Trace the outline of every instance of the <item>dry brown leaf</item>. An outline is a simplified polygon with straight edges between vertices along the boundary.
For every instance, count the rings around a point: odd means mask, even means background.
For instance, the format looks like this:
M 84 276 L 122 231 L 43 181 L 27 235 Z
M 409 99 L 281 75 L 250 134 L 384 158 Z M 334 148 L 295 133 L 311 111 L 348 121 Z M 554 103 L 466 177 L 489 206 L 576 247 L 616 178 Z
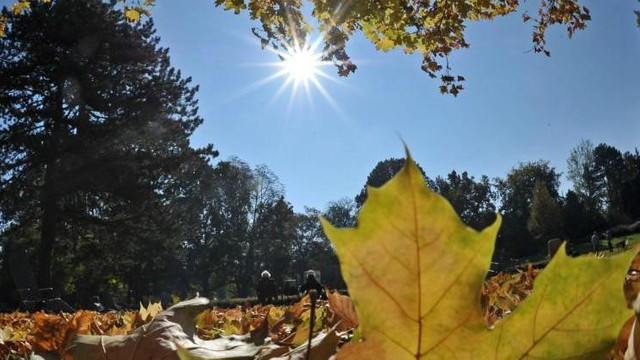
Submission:
M 339 317 L 341 321 L 337 329 L 340 332 L 356 328 L 358 324 L 358 320 L 355 306 L 350 298 L 337 292 L 331 292 L 327 291 L 327 297 L 331 311 Z

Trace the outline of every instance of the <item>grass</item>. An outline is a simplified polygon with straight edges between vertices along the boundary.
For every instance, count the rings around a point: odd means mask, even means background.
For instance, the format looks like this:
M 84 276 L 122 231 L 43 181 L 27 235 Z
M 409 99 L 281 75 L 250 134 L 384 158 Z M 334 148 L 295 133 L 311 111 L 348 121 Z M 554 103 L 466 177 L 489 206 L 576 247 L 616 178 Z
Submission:
M 614 238 L 612 240 L 612 244 L 614 249 L 613 253 L 609 253 L 607 241 L 602 239 L 599 243 L 600 253 L 604 253 L 605 255 L 609 254 L 613 255 L 619 253 L 623 251 L 622 247 L 618 245 L 621 244 L 627 239 L 627 249 L 631 249 L 635 247 L 640 241 L 640 233 L 635 234 Z

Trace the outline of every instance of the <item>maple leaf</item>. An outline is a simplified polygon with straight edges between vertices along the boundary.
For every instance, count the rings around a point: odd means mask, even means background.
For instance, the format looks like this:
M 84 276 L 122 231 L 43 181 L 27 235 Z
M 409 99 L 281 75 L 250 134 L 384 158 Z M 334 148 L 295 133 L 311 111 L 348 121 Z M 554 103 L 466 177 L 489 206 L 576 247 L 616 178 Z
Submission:
M 57 352 L 62 353 L 68 342 L 77 334 L 86 334 L 90 333 L 90 326 L 94 313 L 89 311 L 79 311 L 68 316 L 47 314 L 43 312 L 38 312 L 33 315 L 34 328 L 30 334 L 31 341 L 34 349 L 39 352 Z
M 337 328 L 338 331 L 345 331 L 351 329 L 356 328 L 358 323 L 357 315 L 355 310 L 355 306 L 350 298 L 337 292 L 331 292 L 327 291 L 326 293 L 330 308 L 333 313 L 336 314 L 340 322 Z
M 489 265 L 501 218 L 480 233 L 466 226 L 444 198 L 430 190 L 407 149 L 407 164 L 397 175 L 379 189 L 372 188 L 359 216 L 357 228 L 336 228 L 322 218 L 324 230 L 334 246 L 340 261 L 342 272 L 356 307 L 363 341 L 345 345 L 338 354 L 338 359 L 477 359 L 568 358 L 587 359 L 606 352 L 613 346 L 618 331 L 629 315 L 620 287 L 633 253 L 604 259 L 589 257 L 571 259 L 566 256 L 563 246 L 537 281 L 531 295 L 505 320 L 492 331 L 487 329 L 480 306 L 480 290 Z
M 157 302 L 153 303 L 149 302 L 146 308 L 144 306 L 141 301 L 139 304 L 140 307 L 138 313 L 140 318 L 143 322 L 150 321 L 163 311 L 161 303 Z

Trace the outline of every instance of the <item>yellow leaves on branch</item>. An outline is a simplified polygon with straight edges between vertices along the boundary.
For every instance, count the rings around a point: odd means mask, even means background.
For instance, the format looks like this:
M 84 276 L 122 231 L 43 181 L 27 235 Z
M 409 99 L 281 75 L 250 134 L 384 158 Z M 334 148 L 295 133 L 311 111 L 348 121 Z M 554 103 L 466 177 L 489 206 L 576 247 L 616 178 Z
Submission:
M 11 10 L 15 15 L 19 15 L 30 8 L 30 1 L 21 0 L 16 2 L 11 6 Z
M 124 10 L 124 14 L 127 19 L 132 22 L 136 22 L 140 20 L 140 13 L 137 9 L 133 8 L 125 7 Z
M 0 37 L 4 36 L 7 24 L 7 18 L 1 15 L 0 16 Z
M 305 41 L 312 28 L 302 9 L 305 4 L 312 7 L 312 15 L 318 21 L 317 29 L 324 38 L 324 60 L 333 62 L 340 76 L 347 76 L 358 68 L 351 60 L 346 48 L 348 41 L 356 31 L 361 31 L 378 49 L 385 52 L 400 47 L 406 53 L 420 52 L 423 58 L 421 69 L 432 78 L 441 78 L 440 92 L 456 96 L 463 88 L 464 77 L 451 73 L 448 57 L 453 51 L 469 47 L 465 37 L 467 21 L 489 20 L 515 12 L 523 1 L 517 0 L 450 1 L 376 0 L 361 0 L 349 2 L 326 0 L 263 1 L 259 0 L 215 0 L 213 4 L 238 14 L 247 10 L 251 19 L 259 21 L 262 26 L 252 28 L 252 32 L 260 39 L 262 48 L 269 46 L 283 49 Z M 550 54 L 546 47 L 545 31 L 552 25 L 566 25 L 570 38 L 576 30 L 584 29 L 591 18 L 587 8 L 579 5 L 579 0 L 559 0 L 555 1 L 542 1 L 534 18 L 532 39 L 534 52 Z M 149 16 L 149 8 L 155 4 L 155 0 L 116 0 L 124 6 L 123 11 L 128 21 L 137 22 L 143 16 Z M 17 15 L 28 9 L 30 4 L 29 0 L 14 0 L 13 10 Z M 0 18 L 0 36 L 7 20 Z M 522 20 L 526 21 L 532 18 L 525 13 Z M 51 0 L 39 0 L 47 3 Z
M 19 15 L 28 10 L 31 6 L 30 1 L 26 0 L 20 0 L 15 2 L 11 6 L 11 12 L 15 15 Z M 4 16 L 0 14 L 0 37 L 4 36 L 8 23 L 8 19 Z M 47 3 L 52 0 L 42 0 L 43 2 Z
M 118 0 L 118 3 L 124 4 L 123 12 L 127 20 L 131 22 L 137 22 L 141 20 L 141 16 L 150 16 L 149 8 L 155 5 L 155 0 Z
M 499 216 L 493 225 L 480 232 L 467 227 L 444 198 L 429 189 L 415 163 L 407 153 L 408 163 L 393 179 L 379 189 L 369 188 L 369 197 L 360 214 L 357 228 L 335 228 L 323 219 L 323 226 L 339 257 L 343 276 L 356 307 L 363 341 L 347 344 L 338 354 L 338 359 L 488 359 L 561 358 L 584 359 L 600 358 L 613 347 L 617 333 L 631 313 L 626 307 L 621 285 L 634 252 L 630 252 L 610 258 L 583 257 L 574 259 L 567 257 L 563 246 L 537 280 L 532 293 L 513 313 L 497 324 L 495 330 L 488 330 L 480 306 L 480 292 L 490 264 L 495 240 L 501 221 Z

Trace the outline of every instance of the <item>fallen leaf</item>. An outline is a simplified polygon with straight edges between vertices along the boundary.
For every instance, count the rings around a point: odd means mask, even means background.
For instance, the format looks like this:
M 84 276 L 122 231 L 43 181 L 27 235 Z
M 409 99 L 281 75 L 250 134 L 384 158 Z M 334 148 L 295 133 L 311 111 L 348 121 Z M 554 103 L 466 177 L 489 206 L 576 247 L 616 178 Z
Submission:
M 178 346 L 185 348 L 194 358 L 200 357 L 208 359 L 252 359 L 264 344 L 261 338 L 252 338 L 250 334 L 239 336 L 222 337 L 218 339 L 205 341 L 198 338 L 195 334 L 195 320 L 197 315 L 210 306 L 210 301 L 205 298 L 195 298 L 175 305 L 159 314 L 149 323 L 144 325 L 128 335 L 112 336 L 90 335 L 77 335 L 67 350 L 65 360 L 124 359 L 154 359 L 179 360 Z
M 328 332 L 321 332 L 311 340 L 311 350 L 307 358 L 307 344 L 301 345 L 297 347 L 285 356 L 273 358 L 271 360 L 303 360 L 307 359 L 312 360 L 328 360 L 336 351 L 337 346 L 339 342 L 339 337 L 334 329 L 332 329 Z
M 490 352 L 492 358 L 498 359 L 543 358 L 603 359 L 615 345 L 618 332 L 632 313 L 625 305 L 624 295 L 620 290 L 621 284 L 634 253 L 630 252 L 609 258 L 601 259 L 589 256 L 575 258 L 567 257 L 563 244 L 552 260 L 536 279 L 533 292 L 510 316 L 498 323 L 495 330 L 483 342 L 485 352 Z
M 395 177 L 380 188 L 368 188 L 368 197 L 358 218 L 358 228 L 335 228 L 323 219 L 324 230 L 334 245 L 340 261 L 343 275 L 356 308 L 362 336 L 368 344 L 376 343 L 374 353 L 381 359 L 448 358 L 451 354 L 447 349 L 457 346 L 464 341 L 455 335 L 474 321 L 477 328 L 484 327 L 479 303 L 481 286 L 490 263 L 494 240 L 500 224 L 500 216 L 493 225 L 481 232 L 477 232 L 468 227 L 460 220 L 451 206 L 444 198 L 429 190 L 419 170 L 408 154 L 409 161 Z M 355 343 L 352 347 L 363 346 Z
M 69 342 L 73 339 L 76 334 L 89 334 L 93 316 L 96 314 L 90 311 L 79 311 L 69 316 L 67 315 L 61 315 L 47 314 L 43 312 L 38 312 L 33 315 L 34 324 L 34 328 L 30 334 L 30 341 L 35 351 L 40 352 L 55 352 L 62 354 Z
M 339 331 L 344 331 L 356 328 L 358 324 L 358 320 L 355 307 L 352 301 L 349 297 L 336 292 L 331 292 L 327 291 L 327 297 L 331 311 L 341 319 L 337 329 Z
M 142 321 L 149 321 L 154 318 L 163 311 L 163 310 L 162 306 L 160 302 L 153 303 L 149 302 L 146 309 L 140 301 L 139 305 L 140 307 L 139 312 L 138 312 Z
M 624 357 L 628 347 L 628 341 L 630 337 L 635 319 L 636 319 L 635 315 L 630 317 L 621 330 L 613 350 L 611 354 L 610 359 L 619 360 L 632 360 Z

